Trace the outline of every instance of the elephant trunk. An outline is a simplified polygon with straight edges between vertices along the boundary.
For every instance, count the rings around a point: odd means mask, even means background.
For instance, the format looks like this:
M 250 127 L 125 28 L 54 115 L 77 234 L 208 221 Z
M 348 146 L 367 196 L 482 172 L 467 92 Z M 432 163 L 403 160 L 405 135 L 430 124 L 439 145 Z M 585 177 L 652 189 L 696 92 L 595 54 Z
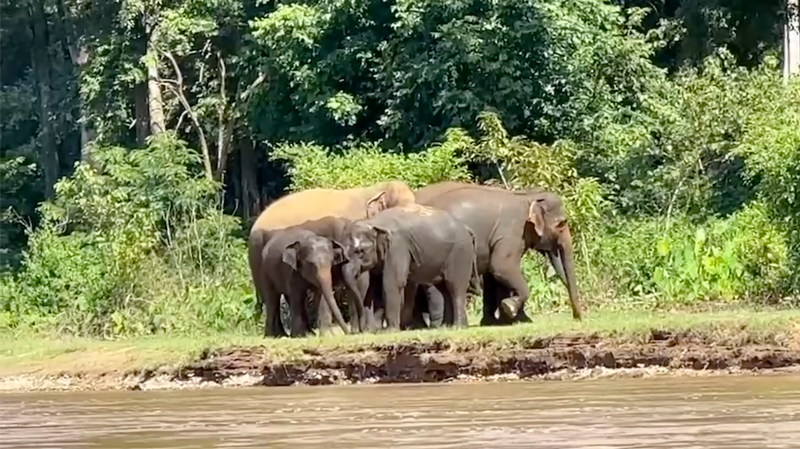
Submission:
M 475 295 L 480 295 L 483 289 L 480 273 L 478 269 L 477 260 L 477 243 L 475 234 L 469 229 L 469 233 L 472 240 L 473 255 L 472 262 L 472 270 L 470 282 L 469 287 L 469 292 Z
M 366 323 L 365 308 L 363 303 L 366 292 L 362 292 L 359 287 L 356 273 L 357 269 L 354 265 L 348 263 L 342 266 L 341 272 L 346 286 L 349 291 L 349 295 L 356 312 L 356 315 L 359 331 L 365 331 Z M 355 321 L 351 317 L 351 322 Z
M 332 285 L 331 266 L 326 267 L 320 267 L 317 272 L 318 284 L 321 289 L 323 298 L 326 302 L 331 311 L 333 318 L 346 334 L 350 332 L 346 323 L 336 302 L 333 293 Z
M 574 268 L 572 246 L 572 239 L 568 228 L 566 228 L 561 238 L 556 246 L 553 250 L 548 252 L 551 262 L 556 272 L 567 288 L 574 320 L 582 320 L 582 314 L 579 302 L 577 283 Z

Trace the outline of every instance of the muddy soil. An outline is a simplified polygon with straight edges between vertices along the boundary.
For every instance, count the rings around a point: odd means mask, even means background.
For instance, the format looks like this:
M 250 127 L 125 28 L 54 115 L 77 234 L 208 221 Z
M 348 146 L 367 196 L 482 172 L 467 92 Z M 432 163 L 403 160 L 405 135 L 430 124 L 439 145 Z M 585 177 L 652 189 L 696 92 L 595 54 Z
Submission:
M 360 382 L 387 383 L 439 382 L 467 378 L 485 378 L 506 375 L 522 379 L 550 374 L 599 368 L 611 370 L 660 367 L 668 369 L 750 371 L 800 366 L 800 351 L 777 346 L 753 346 L 729 348 L 684 339 L 679 336 L 664 336 L 643 344 L 622 344 L 607 342 L 591 337 L 575 337 L 539 339 L 510 347 L 486 347 L 482 345 L 450 347 L 446 344 L 425 344 L 364 347 L 354 351 L 338 351 L 323 353 L 307 351 L 302 358 L 284 363 L 270 363 L 269 354 L 262 348 L 235 348 L 205 355 L 204 359 L 182 370 L 179 377 L 199 377 L 209 381 L 219 382 L 232 376 L 244 374 L 261 377 L 261 385 L 282 386 L 297 384 L 315 385 Z
M 227 386 L 254 386 L 323 385 L 357 383 L 399 383 L 519 380 L 566 380 L 605 377 L 636 377 L 662 375 L 704 375 L 768 373 L 778 371 L 800 371 L 800 349 L 774 345 L 754 345 L 728 347 L 680 335 L 654 334 L 649 342 L 636 344 L 611 341 L 589 336 L 562 337 L 529 340 L 506 344 L 452 346 L 447 343 L 378 345 L 321 352 L 310 350 L 291 360 L 276 363 L 266 347 L 239 347 L 205 353 L 195 362 L 176 370 L 160 370 L 132 373 L 108 373 L 98 376 L 64 375 L 56 377 L 16 376 L 0 379 L 0 391 L 142 389 L 170 389 Z

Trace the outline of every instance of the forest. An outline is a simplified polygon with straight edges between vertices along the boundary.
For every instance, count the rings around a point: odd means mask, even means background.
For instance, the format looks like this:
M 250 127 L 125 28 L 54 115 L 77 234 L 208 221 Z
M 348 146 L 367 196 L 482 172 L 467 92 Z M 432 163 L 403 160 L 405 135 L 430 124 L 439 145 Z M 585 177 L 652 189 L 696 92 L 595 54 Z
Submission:
M 782 74 L 783 25 L 797 13 L 780 0 L 253 0 L 0 0 L 0 330 L 102 336 L 241 331 L 257 333 L 254 291 L 246 259 L 246 235 L 255 217 L 272 201 L 288 192 L 315 187 L 355 187 L 395 177 L 416 188 L 449 178 L 518 188 L 540 185 L 561 195 L 570 213 L 580 292 L 587 311 L 696 310 L 723 307 L 796 307 L 800 302 L 800 78 Z M 537 253 L 523 261 L 531 289 L 530 316 L 568 311 L 566 290 Z

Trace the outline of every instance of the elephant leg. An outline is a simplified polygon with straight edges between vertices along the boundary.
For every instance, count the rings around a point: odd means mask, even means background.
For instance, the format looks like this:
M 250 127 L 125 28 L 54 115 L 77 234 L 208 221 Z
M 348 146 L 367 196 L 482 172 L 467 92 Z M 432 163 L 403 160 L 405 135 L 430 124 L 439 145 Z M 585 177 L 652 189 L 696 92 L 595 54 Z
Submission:
M 265 322 L 264 331 L 265 337 L 288 337 L 281 321 L 281 294 L 270 281 L 265 279 L 261 283 L 261 289 L 263 293 L 263 302 L 262 306 L 265 314 Z
M 382 288 L 382 277 L 375 275 L 367 274 L 369 281 L 366 289 L 367 293 L 364 298 L 365 312 L 367 316 L 368 327 L 371 332 L 377 332 L 383 329 L 384 307 L 384 303 Z
M 304 306 L 302 310 L 303 325 L 310 334 L 315 328 L 319 327 L 318 318 L 319 320 L 319 305 L 322 301 L 319 295 L 315 294 L 315 290 L 309 289 L 303 302 Z
M 385 274 L 383 284 L 385 303 L 384 314 L 387 329 L 391 331 L 396 331 L 401 329 L 401 321 L 402 307 L 405 294 L 404 290 L 405 286 L 402 278 Z
M 483 294 L 482 303 L 483 315 L 479 325 L 484 326 L 490 326 L 497 325 L 498 321 L 496 317 L 496 313 L 498 308 L 498 304 L 497 287 L 498 283 L 492 274 L 488 273 L 483 275 Z
M 443 276 L 443 290 L 448 296 L 446 303 L 449 303 L 452 308 L 452 318 L 448 320 L 448 324 L 452 323 L 454 327 L 468 327 L 468 322 L 466 306 L 467 300 L 467 296 L 474 273 L 473 268 L 474 252 L 472 243 L 470 239 L 468 244 L 458 243 L 454 248 L 448 259 Z
M 345 293 L 348 297 L 351 311 L 350 318 L 351 328 L 354 333 L 367 332 L 369 328 L 369 321 L 368 312 L 366 306 L 366 297 L 368 293 L 370 280 L 369 273 L 362 273 L 362 274 L 356 278 L 355 292 L 352 288 L 346 289 Z
M 499 315 L 499 319 L 496 320 L 496 324 L 503 325 L 509 325 L 518 322 L 530 323 L 532 321 L 526 313 L 525 310 L 525 305 L 523 302 L 517 314 L 514 318 L 509 317 L 508 315 L 501 311 Z M 499 283 L 495 283 L 494 292 L 495 297 L 498 302 L 511 296 L 511 290 L 506 286 Z
M 429 323 L 430 328 L 436 328 L 440 327 L 447 322 L 446 318 L 448 314 L 447 311 L 445 295 L 442 292 L 439 285 L 430 284 L 425 287 L 426 296 L 428 301 Z
M 427 311 L 430 316 L 430 313 L 428 307 L 428 301 L 427 286 L 423 285 L 417 285 L 415 292 L 412 325 L 411 327 L 415 329 L 426 328 L 428 325 L 425 320 L 424 315 Z
M 459 281 L 446 279 L 443 284 L 442 294 L 446 297 L 443 301 L 445 305 L 449 304 L 450 311 L 448 312 L 446 307 L 445 319 L 446 323 L 455 327 L 467 327 L 468 323 L 466 309 L 466 303 L 467 285 Z
M 412 329 L 417 327 L 418 323 L 415 323 L 416 298 L 418 291 L 418 284 L 409 280 L 404 289 L 404 297 L 401 309 L 401 329 Z
M 493 293 L 496 303 L 499 304 L 503 300 L 512 296 L 511 290 L 505 285 L 501 283 L 496 282 L 493 287 Z M 513 318 L 509 316 L 501 309 L 496 320 L 496 324 L 501 325 L 510 325 L 514 322 Z
M 525 304 L 523 303 L 520 307 L 520 308 L 515 318 L 514 317 L 514 322 L 531 323 L 532 319 L 527 315 L 524 309 L 525 308 Z
M 518 249 L 514 248 L 510 243 L 504 245 L 502 241 L 495 247 L 491 257 L 491 265 L 492 273 L 498 282 L 504 284 L 511 289 L 514 295 L 501 300 L 499 303 L 501 313 L 505 313 L 508 316 L 515 317 L 524 303 L 528 298 L 530 294 L 529 287 L 522 273 L 520 262 L 521 255 Z
M 288 297 L 291 314 L 291 337 L 296 338 L 306 336 L 309 332 L 307 320 L 306 310 L 307 288 L 295 287 L 290 290 Z
M 405 287 L 408 281 L 410 261 L 410 255 L 405 251 L 396 251 L 392 254 L 388 256 L 384 264 L 383 277 L 382 282 L 385 305 L 385 310 L 384 314 L 387 325 L 387 329 L 393 331 L 400 330 L 401 324 L 403 302 L 405 297 Z

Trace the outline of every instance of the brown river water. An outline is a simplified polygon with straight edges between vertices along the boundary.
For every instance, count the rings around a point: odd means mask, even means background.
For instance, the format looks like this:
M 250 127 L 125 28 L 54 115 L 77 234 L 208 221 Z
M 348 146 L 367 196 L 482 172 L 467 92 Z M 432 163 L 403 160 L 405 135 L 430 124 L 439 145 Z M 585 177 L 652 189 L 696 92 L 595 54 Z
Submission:
M 800 375 L 780 376 L 627 379 L 579 381 L 295 387 L 107 392 L 45 393 L 17 393 L 0 395 L 0 447 L 5 448 L 223 448 L 244 447 L 297 448 L 364 448 L 387 447 L 428 448 L 760 448 L 800 448 Z

